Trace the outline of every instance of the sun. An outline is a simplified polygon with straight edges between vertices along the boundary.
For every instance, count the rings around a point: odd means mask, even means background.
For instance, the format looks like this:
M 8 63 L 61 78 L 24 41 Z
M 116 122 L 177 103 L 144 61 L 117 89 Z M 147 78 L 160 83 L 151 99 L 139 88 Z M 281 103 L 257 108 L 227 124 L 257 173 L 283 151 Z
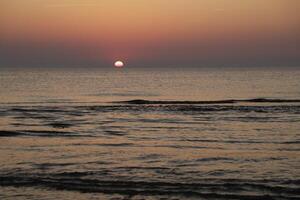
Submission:
M 119 60 L 115 62 L 114 65 L 115 67 L 120 68 L 124 67 L 124 63 L 121 61 Z

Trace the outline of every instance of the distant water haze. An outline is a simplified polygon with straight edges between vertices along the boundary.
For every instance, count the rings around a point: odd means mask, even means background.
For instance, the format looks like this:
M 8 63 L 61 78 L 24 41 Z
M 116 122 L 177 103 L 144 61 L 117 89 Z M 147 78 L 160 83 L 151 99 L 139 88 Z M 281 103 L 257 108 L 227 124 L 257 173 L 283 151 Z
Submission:
M 53 102 L 102 102 L 123 101 L 136 99 L 155 100 L 185 100 L 194 101 L 240 99 L 263 98 L 294 99 L 300 99 L 300 95 L 299 91 L 300 85 L 299 79 L 300 75 L 300 71 L 296 68 L 265 68 L 255 69 L 251 68 L 237 69 L 236 68 L 230 69 L 226 68 L 220 69 L 213 68 L 197 69 L 167 69 L 163 70 L 157 69 L 132 69 L 126 66 L 120 70 L 112 66 L 105 69 L 79 69 L 75 70 L 63 69 L 58 70 L 53 69 L 1 70 L 0 79 L 1 86 L 0 91 L 0 103 Z

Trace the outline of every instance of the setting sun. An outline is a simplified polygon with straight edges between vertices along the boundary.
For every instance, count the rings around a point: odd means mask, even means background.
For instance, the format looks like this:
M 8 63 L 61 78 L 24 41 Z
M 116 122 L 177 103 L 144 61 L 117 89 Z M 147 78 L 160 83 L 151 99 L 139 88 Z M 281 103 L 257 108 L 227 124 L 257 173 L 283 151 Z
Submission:
M 115 67 L 119 68 L 124 67 L 124 63 L 121 61 L 116 61 L 114 64 Z

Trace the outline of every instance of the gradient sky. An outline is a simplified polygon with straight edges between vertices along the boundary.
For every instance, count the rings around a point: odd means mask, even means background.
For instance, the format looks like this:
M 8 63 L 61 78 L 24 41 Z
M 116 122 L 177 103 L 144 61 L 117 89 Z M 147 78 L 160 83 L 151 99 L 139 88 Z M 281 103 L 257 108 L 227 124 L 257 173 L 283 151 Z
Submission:
M 0 67 L 25 66 L 111 66 L 114 61 L 118 59 L 125 61 L 128 66 L 139 66 L 160 67 L 177 66 L 181 67 L 196 66 L 300 66 L 300 0 L 294 0 L 138 0 L 0 0 Z

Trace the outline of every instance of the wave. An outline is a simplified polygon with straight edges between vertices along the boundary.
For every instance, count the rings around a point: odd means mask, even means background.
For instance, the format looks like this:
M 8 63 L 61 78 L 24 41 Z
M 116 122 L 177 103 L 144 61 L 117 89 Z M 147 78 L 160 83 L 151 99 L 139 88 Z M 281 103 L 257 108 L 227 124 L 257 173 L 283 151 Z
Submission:
M 3 107 L 0 111 L 0 116 L 16 116 L 19 118 L 28 118 L 47 119 L 51 120 L 55 118 L 54 116 L 59 115 L 74 117 L 78 117 L 83 116 L 97 112 L 103 112 L 132 111 L 182 111 L 180 112 L 189 111 L 210 112 L 229 111 L 250 112 L 254 111 L 259 113 L 278 112 L 287 112 L 296 114 L 300 114 L 300 104 L 292 105 L 224 105 L 220 105 L 215 101 L 212 101 L 216 103 L 212 105 L 200 105 L 206 103 L 203 101 L 199 102 L 183 101 L 158 101 L 136 100 L 131 101 L 124 101 L 123 104 L 107 105 L 100 105 L 62 106 L 41 106 Z M 64 128 L 72 126 L 72 121 L 65 120 L 63 121 L 55 121 L 48 125 L 55 127 Z M 116 103 L 121 103 L 119 102 L 113 102 Z
M 117 103 L 136 104 L 226 104 L 245 103 L 300 103 L 300 99 L 275 99 L 259 98 L 255 98 L 253 99 L 233 99 L 225 100 L 205 101 L 172 101 L 150 100 L 138 99 L 126 101 L 120 101 L 114 102 L 112 103 Z
M 24 136 L 31 136 L 48 137 L 77 137 L 82 136 L 77 134 L 76 134 L 72 132 L 58 131 L 53 131 L 35 130 L 15 131 L 12 131 L 0 130 L 0 137 L 7 137 Z
M 203 180 L 199 182 L 171 182 L 159 181 L 107 180 L 86 178 L 92 173 L 86 173 L 74 172 L 72 173 L 66 173 L 46 175 L 19 175 L 8 175 L 0 176 L 0 186 L 5 187 L 9 186 L 18 187 L 39 187 L 51 189 L 72 191 L 100 193 L 127 195 L 138 195 L 153 196 L 162 195 L 188 197 L 195 197 L 211 199 L 243 199 L 247 200 L 258 199 L 298 199 L 298 188 L 293 187 L 295 181 L 300 182 L 297 180 L 289 180 L 293 183 L 263 180 L 253 180 L 223 179 L 219 180 L 211 179 Z
M 300 99 L 285 99 L 263 98 L 254 98 L 252 99 L 235 99 L 213 100 L 202 101 L 176 100 L 155 100 L 137 99 L 122 101 L 104 102 L 106 101 L 56 101 L 52 102 L 46 101 L 36 101 L 14 102 L 0 102 L 0 105 L 53 105 L 57 104 L 64 105 L 89 104 L 94 105 L 101 105 L 111 103 L 137 104 L 224 104 L 247 103 L 300 103 Z

